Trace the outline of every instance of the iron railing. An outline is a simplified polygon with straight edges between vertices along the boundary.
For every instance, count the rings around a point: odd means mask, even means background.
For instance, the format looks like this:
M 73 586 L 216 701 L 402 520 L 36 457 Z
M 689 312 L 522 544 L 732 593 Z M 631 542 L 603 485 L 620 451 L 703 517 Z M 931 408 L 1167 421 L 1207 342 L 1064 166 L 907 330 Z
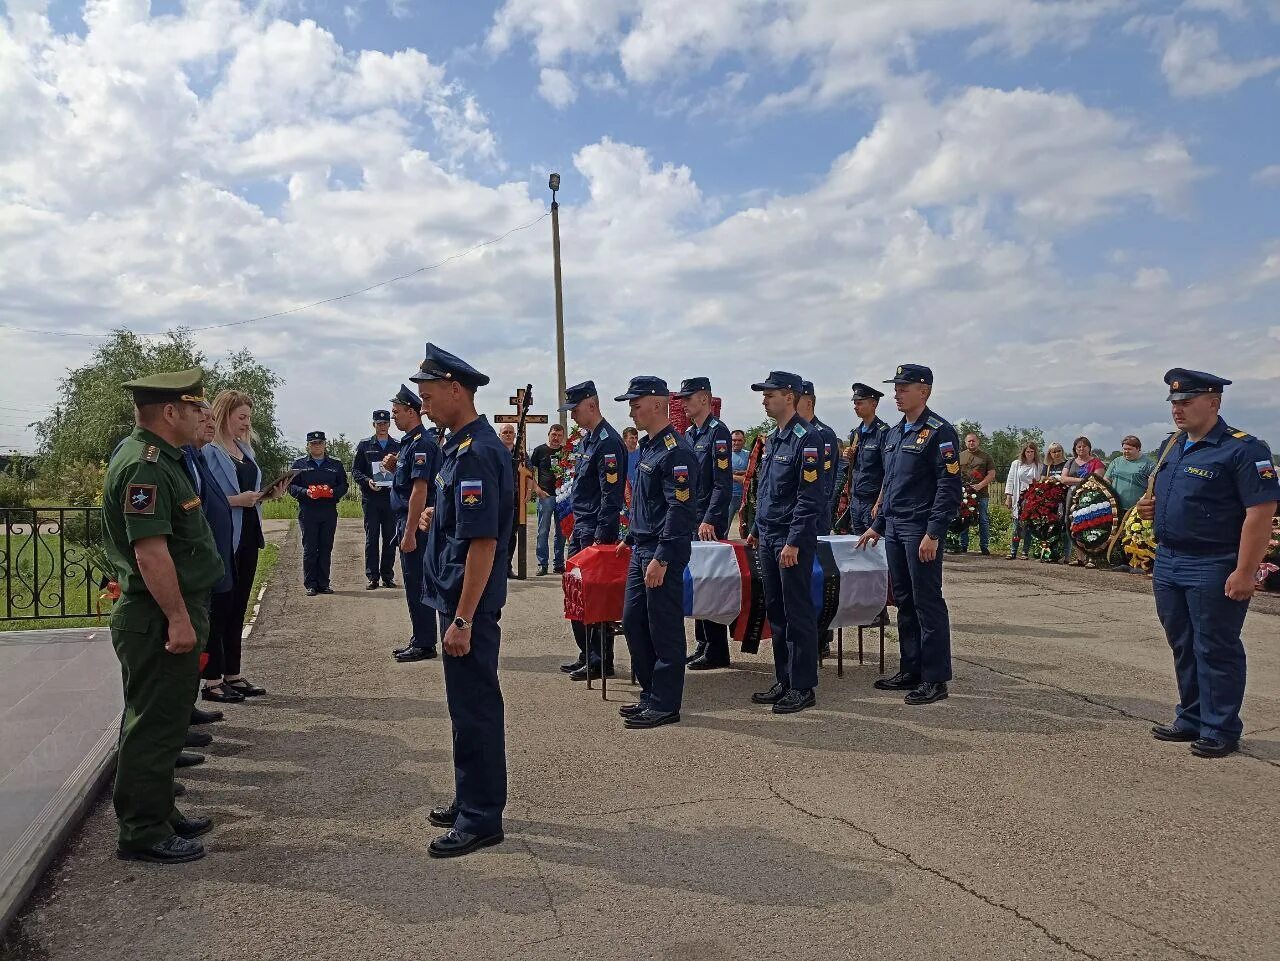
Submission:
M 108 571 L 103 552 L 102 511 L 96 507 L 51 507 L 47 508 L 0 508 L 0 622 L 31 619 L 91 617 L 110 608 L 110 602 L 101 600 L 103 588 L 114 575 Z

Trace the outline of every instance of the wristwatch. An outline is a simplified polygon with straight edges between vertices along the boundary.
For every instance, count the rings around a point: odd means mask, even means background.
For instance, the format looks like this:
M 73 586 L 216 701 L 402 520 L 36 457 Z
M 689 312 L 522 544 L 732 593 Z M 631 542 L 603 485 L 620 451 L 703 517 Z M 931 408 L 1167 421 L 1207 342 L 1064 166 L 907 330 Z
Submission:
M 660 566 L 664 568 L 668 567 L 668 561 L 660 559 L 655 558 L 655 560 Z
M 472 626 L 472 622 L 465 619 L 460 616 L 456 616 L 453 621 L 453 625 L 460 630 L 469 630 Z

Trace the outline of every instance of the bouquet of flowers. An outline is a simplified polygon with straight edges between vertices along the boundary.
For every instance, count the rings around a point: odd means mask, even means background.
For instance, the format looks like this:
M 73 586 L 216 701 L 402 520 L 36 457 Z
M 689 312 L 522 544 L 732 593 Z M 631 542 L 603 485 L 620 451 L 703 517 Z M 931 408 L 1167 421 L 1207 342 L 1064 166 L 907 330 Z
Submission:
M 1055 476 L 1034 481 L 1024 493 L 1020 503 L 1019 519 L 1023 524 L 1026 535 L 1034 537 L 1036 541 L 1032 555 L 1043 561 L 1057 561 L 1061 555 L 1061 538 L 1064 528 L 1062 514 L 1067 492 L 1066 488 Z
M 1134 570 L 1150 574 L 1153 568 L 1156 546 L 1153 522 L 1141 519 L 1137 514 L 1136 509 L 1132 509 L 1125 517 L 1119 542 L 1123 562 Z
M 1256 573 L 1255 578 L 1259 586 L 1265 590 L 1280 590 L 1280 515 L 1275 515 L 1272 520 L 1272 529 L 1267 552 Z
M 978 521 L 980 512 L 978 495 L 966 489 L 963 494 L 959 510 L 949 529 L 958 533 L 966 531 Z
M 326 484 L 312 484 L 307 487 L 307 490 L 312 499 L 332 499 L 334 494 L 331 486 Z

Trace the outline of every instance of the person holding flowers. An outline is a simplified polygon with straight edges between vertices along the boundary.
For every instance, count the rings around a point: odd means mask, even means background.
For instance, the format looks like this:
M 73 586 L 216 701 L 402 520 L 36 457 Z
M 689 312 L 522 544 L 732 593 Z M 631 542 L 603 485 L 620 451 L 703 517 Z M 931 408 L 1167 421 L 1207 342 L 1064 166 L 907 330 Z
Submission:
M 1020 516 L 1024 496 L 1033 483 L 1045 477 L 1046 469 L 1040 458 L 1037 443 L 1029 442 L 1022 449 L 1018 459 L 1011 462 L 1005 488 L 1005 502 L 1011 513 L 1013 526 L 1009 559 L 1016 559 L 1021 548 L 1023 558 L 1030 559 L 1032 535 L 1026 521 Z
M 298 472 L 290 484 L 289 493 L 299 501 L 299 525 L 302 533 L 304 586 L 308 596 L 333 593 L 330 584 L 330 563 L 338 515 L 337 504 L 349 489 L 345 466 L 340 461 L 328 456 L 326 435 L 322 430 L 307 433 L 308 455 L 293 461 L 292 470 Z

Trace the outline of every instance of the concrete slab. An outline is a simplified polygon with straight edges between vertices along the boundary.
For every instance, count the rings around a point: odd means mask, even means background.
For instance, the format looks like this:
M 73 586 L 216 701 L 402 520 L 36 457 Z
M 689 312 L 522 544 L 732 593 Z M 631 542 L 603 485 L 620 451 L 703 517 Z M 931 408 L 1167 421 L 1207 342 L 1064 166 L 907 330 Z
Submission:
M 973 558 L 948 559 L 948 586 L 955 623 L 956 679 L 950 700 L 918 710 L 872 688 L 875 663 L 823 669 L 817 710 L 782 719 L 748 703 L 773 677 L 768 657 L 739 658 L 733 669 L 689 675 L 682 724 L 647 732 L 624 731 L 615 710 L 635 692 L 620 680 L 605 703 L 555 670 L 572 649 L 554 577 L 514 584 L 503 620 L 510 788 L 506 844 L 459 862 L 429 860 L 427 810 L 452 794 L 451 739 L 438 661 L 396 666 L 388 652 L 405 638 L 406 612 L 399 591 L 364 592 L 358 520 L 339 527 L 334 596 L 303 596 L 296 531 L 290 534 L 246 655 L 246 672 L 272 693 L 227 711 L 206 765 L 184 772 L 190 810 L 216 818 L 205 861 L 166 870 L 114 861 L 111 808 L 99 805 L 11 931 L 5 949 L 14 961 L 201 958 L 326 959 L 796 959 L 1273 959 L 1280 955 L 1280 622 L 1273 598 L 1258 602 L 1245 627 L 1250 660 L 1245 753 L 1214 763 L 1148 737 L 1149 724 L 1169 719 L 1174 691 L 1170 661 L 1141 578 Z

